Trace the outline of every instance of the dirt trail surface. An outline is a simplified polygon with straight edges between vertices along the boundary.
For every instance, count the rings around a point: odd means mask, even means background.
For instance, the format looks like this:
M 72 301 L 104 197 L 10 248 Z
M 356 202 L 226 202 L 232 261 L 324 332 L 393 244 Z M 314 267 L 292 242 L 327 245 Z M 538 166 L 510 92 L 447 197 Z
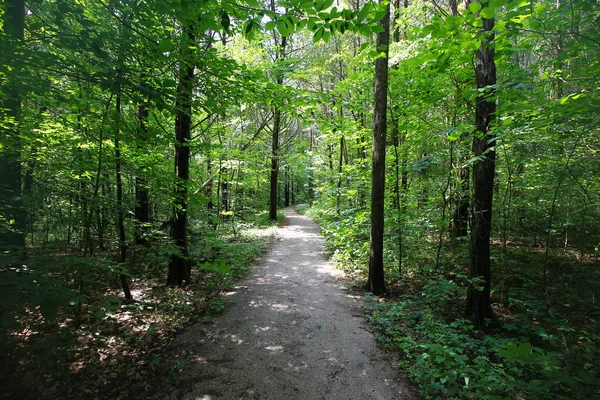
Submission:
M 183 393 L 171 393 L 169 399 L 202 400 L 233 399 L 364 400 L 369 399 L 388 400 L 417 398 L 404 380 L 376 346 L 375 340 L 366 329 L 363 315 L 359 308 L 360 298 L 349 294 L 339 279 L 339 274 L 326 260 L 318 226 L 309 218 L 289 208 L 285 209 L 287 225 L 279 229 L 277 241 L 248 278 L 227 295 L 229 300 L 227 310 L 211 324 L 199 324 L 191 327 L 174 341 L 173 355 L 186 362 L 182 385 L 187 391 Z

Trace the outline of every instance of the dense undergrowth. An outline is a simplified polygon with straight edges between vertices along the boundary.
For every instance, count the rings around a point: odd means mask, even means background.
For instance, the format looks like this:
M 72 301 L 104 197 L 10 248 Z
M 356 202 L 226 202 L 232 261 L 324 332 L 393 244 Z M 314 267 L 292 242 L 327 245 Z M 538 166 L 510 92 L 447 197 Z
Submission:
M 405 253 L 401 272 L 394 254 L 394 229 L 389 220 L 386 232 L 386 253 L 387 295 L 380 298 L 366 295 L 364 307 L 370 318 L 371 327 L 377 338 L 387 350 L 399 354 L 400 366 L 417 385 L 422 396 L 427 399 L 589 399 L 600 398 L 600 310 L 596 298 L 600 285 L 597 255 L 579 253 L 573 250 L 552 252 L 550 259 L 552 267 L 548 272 L 545 285 L 540 266 L 547 260 L 545 254 L 535 247 L 514 244 L 508 249 L 497 243 L 493 245 L 493 297 L 496 320 L 480 331 L 475 331 L 464 317 L 467 285 L 474 284 L 468 277 L 468 248 L 464 242 L 443 244 L 441 260 L 436 267 L 436 242 L 417 235 L 405 237 Z M 368 260 L 368 220 L 365 215 L 350 213 L 341 216 L 314 208 L 307 212 L 318 219 L 334 262 L 361 285 L 366 279 Z
M 110 249 L 93 257 L 78 257 L 62 245 L 52 251 L 31 249 L 27 265 L 19 269 L 7 268 L 0 272 L 4 277 L 11 276 L 1 281 L 2 318 L 0 328 L 0 376 L 1 398 L 18 399 L 79 399 L 83 398 L 112 399 L 152 398 L 165 387 L 177 384 L 180 370 L 186 366 L 167 357 L 165 351 L 174 335 L 189 323 L 209 318 L 224 308 L 224 301 L 221 293 L 231 287 L 247 270 L 274 234 L 274 227 L 263 222 L 238 224 L 234 229 L 204 230 L 190 240 L 191 258 L 193 262 L 192 281 L 181 287 L 164 286 L 165 273 L 173 247 L 166 236 L 156 236 L 148 248 L 133 249 L 128 264 L 117 268 L 109 260 Z M 119 288 L 120 273 L 137 278 L 130 283 L 134 301 L 125 301 Z

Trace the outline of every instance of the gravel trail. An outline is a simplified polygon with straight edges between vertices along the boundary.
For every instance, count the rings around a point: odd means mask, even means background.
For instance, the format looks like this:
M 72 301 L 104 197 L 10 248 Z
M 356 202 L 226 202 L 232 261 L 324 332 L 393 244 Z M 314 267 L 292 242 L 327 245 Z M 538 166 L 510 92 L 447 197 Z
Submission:
M 291 208 L 285 208 L 287 226 L 278 229 L 277 240 L 248 278 L 228 294 L 227 310 L 211 324 L 198 324 L 190 327 L 174 341 L 173 356 L 187 361 L 182 386 L 188 391 L 171 394 L 170 399 L 199 400 L 235 399 L 360 400 L 374 399 L 379 400 L 416 399 L 416 395 L 393 365 L 377 347 L 374 338 L 367 330 L 362 312 L 359 307 L 360 297 L 349 294 L 339 279 L 340 275 L 326 260 L 319 228 L 310 218 L 298 214 Z

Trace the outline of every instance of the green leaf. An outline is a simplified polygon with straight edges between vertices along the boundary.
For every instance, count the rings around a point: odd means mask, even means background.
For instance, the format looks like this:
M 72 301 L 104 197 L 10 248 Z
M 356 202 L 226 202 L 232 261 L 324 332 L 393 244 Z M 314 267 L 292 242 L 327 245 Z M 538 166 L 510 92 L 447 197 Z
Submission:
M 455 130 L 451 133 L 447 135 L 449 136 L 447 137 L 449 141 L 454 141 L 458 140 L 461 136 L 461 132 L 459 130 Z
M 319 41 L 323 38 L 324 28 L 322 27 L 320 27 L 315 33 L 313 37 L 313 43 L 317 43 Z
M 480 12 L 480 16 L 487 19 L 491 19 L 495 17 L 495 13 L 494 9 L 490 7 L 485 7 L 487 8 L 483 8 Z
M 173 49 L 174 45 L 173 41 L 172 40 L 167 38 L 162 40 L 161 41 L 158 46 L 158 50 L 162 53 L 169 52 Z
M 498 9 L 506 5 L 511 1 L 509 0 L 490 0 L 488 4 L 488 6 L 494 9 Z M 540 3 L 538 4 L 543 4 L 541 3 Z
M 280 19 L 277 23 L 277 29 L 279 33 L 283 36 L 287 37 L 290 33 L 288 29 L 288 26 L 287 19 Z
M 223 28 L 226 32 L 229 32 L 230 22 L 230 18 L 226 11 L 225 10 L 221 10 L 220 16 L 221 20 L 221 24 Z
M 371 9 L 371 3 L 366 3 L 359 12 L 357 16 L 357 20 L 360 21 L 364 20 L 368 15 Z
M 370 36 L 372 32 L 371 29 L 372 28 L 368 25 L 362 25 L 361 27 L 360 25 L 359 32 L 364 36 Z
M 222 274 L 226 274 L 230 272 L 232 268 L 232 267 L 228 265 L 223 262 L 220 262 L 216 263 L 204 263 L 199 266 L 203 269 L 217 272 Z
M 303 29 L 307 26 L 308 20 L 304 19 L 303 19 L 299 21 L 296 27 L 297 30 L 299 31 Z
M 371 31 L 377 33 L 385 32 L 384 31 L 384 29 L 381 25 L 377 24 L 375 25 L 371 25 Z
M 482 7 L 481 3 L 477 2 L 473 2 L 469 4 L 468 8 L 470 12 L 474 14 L 481 10 L 482 8 Z
M 249 20 L 245 23 L 244 28 L 244 35 L 248 40 L 252 40 L 254 37 L 255 33 L 254 29 L 256 25 L 256 24 L 253 20 Z
M 250 20 L 246 22 L 244 26 L 244 31 L 245 35 L 248 35 L 253 29 L 254 28 L 253 24 L 254 23 Z
M 266 31 L 270 31 L 274 29 L 276 26 L 277 25 L 275 21 L 270 21 L 265 24 L 265 29 Z
M 317 11 L 325 10 L 329 8 L 333 5 L 334 0 L 324 0 L 321 4 L 321 8 Z

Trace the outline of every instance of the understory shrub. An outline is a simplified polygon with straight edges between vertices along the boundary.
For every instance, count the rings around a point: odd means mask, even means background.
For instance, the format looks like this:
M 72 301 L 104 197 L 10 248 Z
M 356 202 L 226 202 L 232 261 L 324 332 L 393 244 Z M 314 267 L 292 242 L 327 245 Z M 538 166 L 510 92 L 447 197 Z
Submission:
M 487 335 L 473 330 L 471 323 L 467 320 L 458 319 L 447 322 L 438 312 L 430 296 L 406 294 L 397 301 L 376 302 L 371 296 L 366 298 L 364 306 L 370 316 L 370 322 L 378 340 L 390 351 L 400 353 L 400 366 L 419 387 L 420 392 L 426 399 L 486 399 L 490 400 L 507 399 L 585 399 L 598 398 L 598 369 L 591 364 L 572 375 L 564 369 L 565 353 L 545 351 L 529 342 L 523 337 L 508 337 L 497 334 Z

